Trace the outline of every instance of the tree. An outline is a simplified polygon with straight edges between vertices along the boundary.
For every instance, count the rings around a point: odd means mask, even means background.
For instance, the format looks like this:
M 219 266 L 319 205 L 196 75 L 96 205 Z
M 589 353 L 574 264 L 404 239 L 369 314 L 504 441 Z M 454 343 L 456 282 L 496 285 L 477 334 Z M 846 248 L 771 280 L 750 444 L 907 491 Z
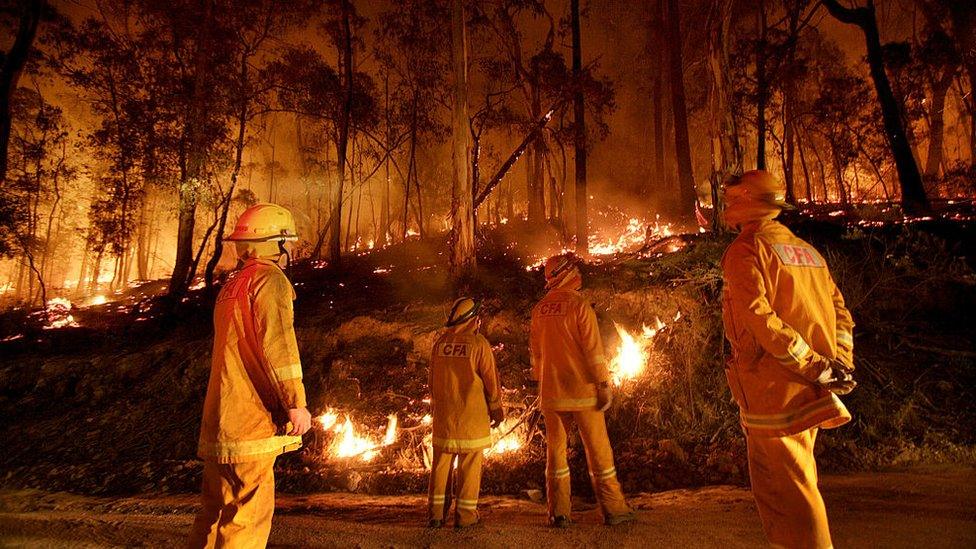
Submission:
M 468 105 L 468 67 L 467 36 L 463 0 L 453 0 L 451 15 L 451 43 L 454 72 L 453 114 L 452 179 L 451 222 L 452 227 L 451 266 L 453 276 L 458 280 L 472 274 L 476 266 L 474 231 L 473 193 L 470 172 L 471 162 L 470 157 Z
M 680 23 L 680 10 L 678 0 L 667 0 L 668 4 L 667 16 L 668 26 L 669 69 L 675 137 L 675 150 L 677 157 L 679 193 L 678 213 L 683 218 L 692 219 L 695 214 L 697 194 L 692 164 L 688 126 L 688 118 L 685 91 L 682 52 L 682 37 Z
M 575 234 L 576 238 L 576 252 L 580 255 L 588 255 L 588 234 L 586 152 L 585 106 L 584 91 L 580 85 L 582 78 L 580 14 L 579 0 L 571 0 L 572 51 L 573 76 L 577 83 L 573 95 L 575 134 L 574 146 L 576 218 Z
M 34 41 L 45 4 L 44 0 L 28 0 L 20 3 L 20 15 L 15 38 L 10 50 L 6 52 L 0 52 L 0 191 L 6 180 L 7 165 L 7 157 L 11 127 L 11 97 L 18 84 L 19 79 L 27 61 L 30 50 Z
M 920 214 L 929 211 L 929 205 L 919 170 L 912 151 L 886 71 L 873 0 L 868 0 L 865 7 L 847 8 L 843 6 L 836 0 L 822 0 L 823 4 L 833 16 L 842 22 L 859 27 L 864 35 L 867 48 L 869 68 L 880 104 L 885 131 L 897 169 L 901 188 L 903 209 L 909 214 Z

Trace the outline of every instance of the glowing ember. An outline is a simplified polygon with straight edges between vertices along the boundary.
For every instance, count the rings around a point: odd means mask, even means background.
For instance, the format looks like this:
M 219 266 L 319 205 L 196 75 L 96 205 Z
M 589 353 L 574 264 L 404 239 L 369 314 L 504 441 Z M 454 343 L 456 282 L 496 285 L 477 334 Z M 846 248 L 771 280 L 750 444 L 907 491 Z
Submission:
M 644 325 L 640 334 L 633 335 L 615 322 L 614 326 L 620 338 L 620 345 L 609 366 L 613 383 L 617 386 L 621 386 L 626 381 L 640 377 L 645 371 L 650 361 L 651 346 L 653 338 L 665 327 L 664 323 L 656 317 L 652 326 Z
M 91 306 L 104 305 L 107 301 L 107 297 L 104 295 L 95 295 L 88 304 Z

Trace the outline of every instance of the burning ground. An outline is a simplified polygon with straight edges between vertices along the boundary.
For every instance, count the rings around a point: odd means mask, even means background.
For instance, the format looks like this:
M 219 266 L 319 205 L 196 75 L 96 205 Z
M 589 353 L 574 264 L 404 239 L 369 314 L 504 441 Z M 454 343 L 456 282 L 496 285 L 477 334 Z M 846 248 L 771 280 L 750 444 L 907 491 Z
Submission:
M 201 289 L 169 315 L 161 312 L 167 306 L 145 286 L 98 305 L 51 312 L 59 318 L 27 318 L 16 312 L 5 314 L 0 325 L 0 437 L 7 442 L 0 464 L 4 488 L 27 487 L 95 494 L 195 492 L 201 467 L 194 457 L 199 417 L 209 369 L 210 301 Z M 818 444 L 819 460 L 826 471 L 857 470 L 918 461 L 972 461 L 976 414 L 971 404 L 976 371 L 976 329 L 969 320 L 976 301 L 972 228 L 965 224 L 929 221 L 883 227 L 830 225 L 801 219 L 794 228 L 823 250 L 858 322 L 856 345 L 859 387 L 847 400 L 856 420 L 844 429 L 823 433 Z M 279 487 L 289 492 L 356 491 L 383 494 L 424 491 L 429 430 L 426 358 L 451 296 L 447 289 L 443 240 L 428 239 L 356 256 L 340 274 L 309 264 L 296 266 L 296 322 L 310 409 L 318 419 L 302 451 L 278 459 Z M 598 312 L 620 392 L 608 421 L 621 479 L 628 493 L 708 484 L 745 482 L 744 446 L 723 376 L 718 263 L 730 237 L 707 234 L 676 235 L 650 223 L 640 223 L 632 238 L 608 240 L 608 249 L 584 268 L 588 293 Z M 512 224 L 487 233 L 479 277 L 470 292 L 485 298 L 485 334 L 495 347 L 510 418 L 498 431 L 487 461 L 483 486 L 488 494 L 524 493 L 532 497 L 543 487 L 544 446 L 538 412 L 526 390 L 528 317 L 532 305 L 542 292 L 541 274 L 533 268 L 553 239 Z M 588 494 L 583 451 L 577 440 L 570 458 L 578 494 Z M 72 321 L 46 330 L 67 313 Z

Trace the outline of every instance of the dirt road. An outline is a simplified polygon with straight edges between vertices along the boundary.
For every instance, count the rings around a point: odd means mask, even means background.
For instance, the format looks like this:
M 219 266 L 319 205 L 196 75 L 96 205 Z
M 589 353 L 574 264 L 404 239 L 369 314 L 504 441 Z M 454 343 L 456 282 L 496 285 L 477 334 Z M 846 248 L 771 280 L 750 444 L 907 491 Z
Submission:
M 640 511 L 638 523 L 612 528 L 600 525 L 593 510 L 580 509 L 575 518 L 579 524 L 563 532 L 543 527 L 544 505 L 514 498 L 487 497 L 482 500 L 483 526 L 459 532 L 447 529 L 432 532 L 423 528 L 423 500 L 422 496 L 376 497 L 352 494 L 327 494 L 308 496 L 280 495 L 270 546 L 277 547 L 544 547 L 756 547 L 765 544 L 749 490 L 726 486 L 631 496 L 631 503 Z M 837 548 L 953 547 L 976 547 L 976 469 L 933 467 L 894 472 L 825 477 L 822 483 Z M 0 491 L 0 547 L 180 547 L 196 506 L 194 496 L 137 497 L 118 499 L 95 498 L 30 491 Z

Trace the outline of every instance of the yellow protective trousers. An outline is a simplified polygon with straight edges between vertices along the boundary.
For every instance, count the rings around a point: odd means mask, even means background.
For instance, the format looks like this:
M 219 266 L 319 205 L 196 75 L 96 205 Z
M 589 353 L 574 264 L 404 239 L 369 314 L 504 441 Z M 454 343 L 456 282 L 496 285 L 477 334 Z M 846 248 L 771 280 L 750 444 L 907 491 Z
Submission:
M 456 500 L 455 524 L 460 527 L 470 526 L 478 522 L 479 518 L 477 507 L 480 490 L 483 456 L 483 450 L 458 454 L 450 453 L 434 448 L 429 484 L 428 507 L 428 519 L 446 521 L 452 504 L 452 500 Z
M 767 539 L 772 546 L 793 549 L 826 549 L 832 546 L 825 506 L 818 488 L 818 476 L 813 452 L 817 429 L 813 428 L 794 435 L 782 437 L 763 437 L 746 434 L 750 476 L 753 493 Z
M 547 457 L 546 480 L 549 519 L 561 516 L 570 517 L 571 507 L 571 493 L 570 472 L 567 455 L 568 430 L 574 421 L 577 425 L 583 442 L 593 488 L 604 518 L 630 513 L 631 509 L 626 504 L 616 473 L 613 456 L 607 433 L 604 413 L 596 410 L 578 411 L 559 411 L 545 410 L 544 414 L 547 444 Z
M 265 548 L 269 537 L 274 509 L 274 496 L 275 486 L 273 468 L 275 457 L 265 460 L 228 464 L 223 464 L 209 460 L 204 462 L 204 470 L 201 500 L 202 506 L 193 524 L 188 545 L 192 549 L 221 547 L 229 549 L 242 548 Z

